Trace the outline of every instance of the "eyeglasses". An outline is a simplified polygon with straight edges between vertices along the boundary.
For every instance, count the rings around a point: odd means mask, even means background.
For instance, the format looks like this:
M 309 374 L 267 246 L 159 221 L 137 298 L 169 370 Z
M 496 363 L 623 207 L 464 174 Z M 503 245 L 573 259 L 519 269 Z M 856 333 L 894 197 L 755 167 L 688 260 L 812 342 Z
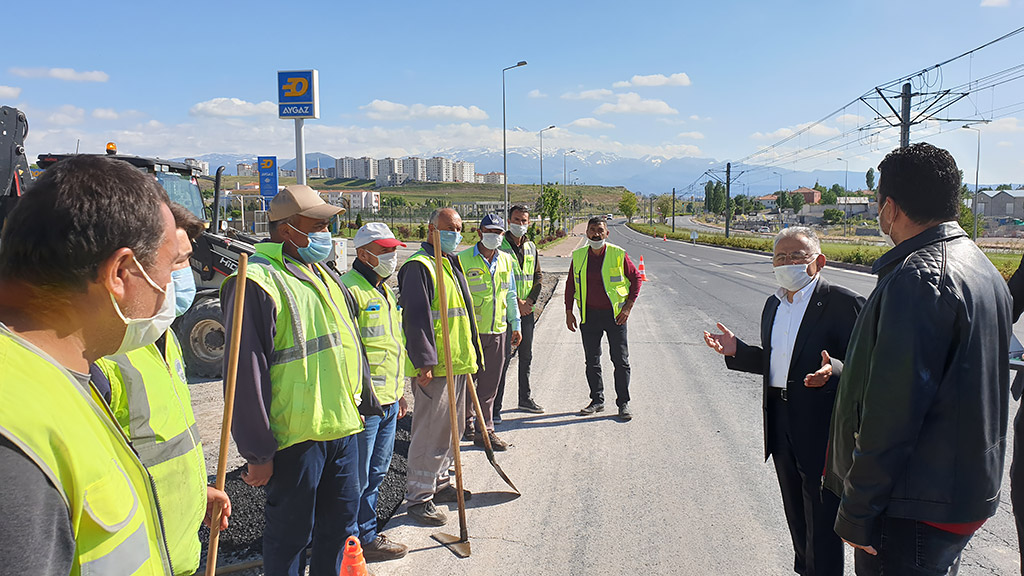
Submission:
M 818 254 L 814 253 L 809 254 L 804 252 L 793 252 L 788 254 L 775 254 L 773 257 L 773 264 L 777 266 L 789 264 L 804 264 L 808 263 L 815 258 Z

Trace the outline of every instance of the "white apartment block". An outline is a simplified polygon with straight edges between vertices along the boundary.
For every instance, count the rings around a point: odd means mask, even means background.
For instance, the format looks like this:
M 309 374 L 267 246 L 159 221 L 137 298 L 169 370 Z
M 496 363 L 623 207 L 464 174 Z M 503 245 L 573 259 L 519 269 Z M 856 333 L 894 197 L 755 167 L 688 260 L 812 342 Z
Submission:
M 354 213 L 364 212 L 375 213 L 379 212 L 381 204 L 380 193 L 375 191 L 361 191 L 348 191 L 344 192 L 348 205 L 348 209 Z
M 342 158 L 338 158 L 335 163 L 336 178 L 349 179 L 357 178 L 356 173 L 356 167 L 359 160 L 351 157 L 344 157 Z
M 405 174 L 409 180 L 422 182 L 427 180 L 426 171 L 426 160 L 418 157 L 410 157 L 402 160 L 402 168 L 401 172 Z
M 369 157 L 363 157 L 356 160 L 355 178 L 366 180 L 375 180 L 377 176 L 377 160 Z
M 475 163 L 463 161 L 455 161 L 452 165 L 452 174 L 454 182 L 464 182 L 475 183 Z
M 393 186 L 397 185 L 398 175 L 402 174 L 402 160 L 388 157 L 377 161 L 377 168 L 376 183 L 377 187 L 389 186 Z
M 236 167 L 236 175 L 244 177 L 253 177 L 257 176 L 257 172 L 253 165 L 248 163 L 239 163 Z
M 209 162 L 203 161 L 198 160 L 193 158 L 186 158 L 183 162 L 187 165 L 194 168 L 198 168 L 202 176 L 209 176 Z
M 438 182 L 453 182 L 452 165 L 452 161 L 446 158 L 437 157 L 426 160 L 426 171 L 427 181 Z
M 505 177 L 503 173 L 497 172 L 491 172 L 484 174 L 477 174 L 475 179 L 477 183 L 494 184 L 505 184 Z

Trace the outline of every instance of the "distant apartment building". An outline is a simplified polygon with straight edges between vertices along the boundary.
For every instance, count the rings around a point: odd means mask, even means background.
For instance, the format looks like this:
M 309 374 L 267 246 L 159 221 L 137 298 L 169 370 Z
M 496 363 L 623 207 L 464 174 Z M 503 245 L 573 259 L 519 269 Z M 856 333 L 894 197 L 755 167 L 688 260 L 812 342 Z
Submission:
M 402 160 L 402 172 L 406 175 L 409 180 L 422 182 L 427 180 L 426 171 L 426 160 L 418 157 L 409 157 Z
M 369 157 L 363 157 L 355 160 L 354 178 L 365 180 L 375 180 L 377 176 L 377 160 Z
M 475 163 L 464 161 L 456 161 L 452 163 L 452 177 L 454 182 L 464 182 L 475 183 Z
M 380 209 L 381 203 L 380 193 L 375 191 L 360 190 L 348 191 L 344 192 L 345 197 L 348 210 L 354 213 L 378 213 Z
M 818 204 L 821 200 L 821 191 L 812 188 L 800 187 L 789 194 L 800 194 L 803 196 L 805 204 Z
M 356 175 L 357 171 L 356 166 L 359 161 L 358 159 L 350 157 L 336 158 L 335 164 L 336 178 L 347 179 L 353 179 L 358 177 Z
M 291 170 L 279 169 L 279 178 L 292 178 L 296 177 L 296 170 Z
M 376 185 L 379 187 L 398 186 L 404 183 L 407 178 L 406 174 L 402 172 L 403 162 L 401 159 L 393 158 L 386 158 L 377 161 L 377 166 Z
M 246 177 L 253 177 L 257 176 L 257 172 L 253 165 L 248 163 L 239 163 L 236 167 L 236 172 L 237 176 Z
M 323 168 L 317 167 L 308 168 L 306 172 L 307 174 L 307 178 L 316 179 L 322 179 L 327 178 L 327 170 Z
M 426 160 L 426 171 L 427 181 L 436 182 L 449 182 L 453 181 L 452 166 L 452 161 L 446 158 L 440 157 L 434 157 Z
M 186 158 L 184 161 L 185 164 L 191 167 L 200 169 L 201 175 L 208 176 L 209 174 L 209 162 L 203 161 L 198 160 L 193 158 Z
M 337 170 L 336 166 L 331 166 L 333 167 L 328 167 L 326 170 L 326 177 L 329 179 L 336 179 L 337 177 Z
M 477 174 L 475 179 L 477 183 L 490 184 L 505 184 L 505 179 L 504 174 L 500 172 L 491 172 L 484 174 Z
M 763 205 L 766 209 L 770 210 L 774 210 L 776 208 L 778 199 L 777 195 L 772 194 L 758 197 L 754 199 Z

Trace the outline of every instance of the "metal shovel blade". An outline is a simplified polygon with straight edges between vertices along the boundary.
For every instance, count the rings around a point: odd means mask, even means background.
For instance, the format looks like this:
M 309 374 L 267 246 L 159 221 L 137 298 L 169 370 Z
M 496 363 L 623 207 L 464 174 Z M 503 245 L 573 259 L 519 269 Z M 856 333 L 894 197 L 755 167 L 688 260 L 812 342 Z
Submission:
M 504 472 L 500 466 L 496 461 L 492 450 L 486 450 L 487 458 L 492 466 L 505 483 L 513 489 L 518 494 L 522 494 L 518 489 Z
M 442 544 L 450 550 L 457 556 L 461 558 L 468 558 L 471 553 L 471 549 L 470 542 L 449 534 L 439 532 L 431 535 L 432 538 Z

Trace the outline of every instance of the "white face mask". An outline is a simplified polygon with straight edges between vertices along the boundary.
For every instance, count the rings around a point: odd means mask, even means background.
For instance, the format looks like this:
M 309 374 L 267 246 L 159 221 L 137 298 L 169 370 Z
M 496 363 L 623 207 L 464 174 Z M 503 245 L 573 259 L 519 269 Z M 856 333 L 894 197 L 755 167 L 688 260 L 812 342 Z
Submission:
M 891 236 L 892 229 L 894 225 L 894 221 L 891 223 L 889 233 L 887 233 L 883 230 L 881 222 L 881 215 L 889 204 L 884 204 L 877 217 L 878 227 L 880 233 L 883 238 L 889 247 L 895 247 L 895 243 Z
M 110 294 L 115 310 L 126 326 L 126 330 L 121 343 L 115 354 L 121 354 L 153 344 L 168 330 L 176 317 L 175 308 L 175 297 L 173 279 L 163 290 L 156 284 L 137 260 L 134 261 L 149 284 L 164 296 L 163 301 L 160 308 L 154 316 L 147 318 L 127 318 L 122 312 L 114 296 Z
M 775 266 L 773 270 L 778 284 L 787 291 L 794 292 L 798 291 L 803 288 L 814 279 L 808 275 L 807 269 L 809 264 L 793 264 L 791 265 L 785 265 Z
M 599 250 L 605 246 L 606 241 L 604 238 L 597 240 L 592 239 L 588 238 L 588 243 L 591 249 L 595 250 Z
M 378 264 L 372 269 L 382 278 L 386 278 L 392 275 L 397 268 L 398 260 L 398 256 L 397 252 L 390 252 L 392 253 L 380 254 L 375 255 L 378 260 Z
M 488 233 L 483 233 L 482 236 L 481 242 L 484 247 L 490 250 L 494 250 L 498 248 L 501 244 L 502 240 L 502 234 Z
M 518 238 L 520 238 L 526 235 L 528 230 L 528 226 L 514 223 L 509 223 L 509 230 L 512 234 Z

